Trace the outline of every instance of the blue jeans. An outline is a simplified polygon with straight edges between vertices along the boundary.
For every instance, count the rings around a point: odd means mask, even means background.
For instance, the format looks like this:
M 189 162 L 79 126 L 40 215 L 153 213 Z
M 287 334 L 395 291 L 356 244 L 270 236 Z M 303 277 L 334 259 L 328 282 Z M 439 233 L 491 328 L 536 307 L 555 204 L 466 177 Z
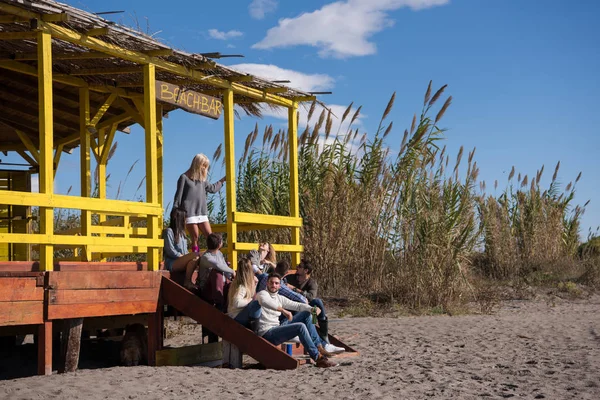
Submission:
M 319 336 L 313 323 L 311 313 L 307 311 L 303 311 L 296 314 L 291 321 L 285 321 L 278 327 L 272 328 L 263 335 L 263 338 L 275 345 L 278 345 L 297 336 L 304 347 L 308 352 L 311 358 L 316 361 L 319 355 L 317 347 L 324 344 Z
M 263 310 L 257 300 L 253 300 L 245 306 L 243 310 L 234 318 L 235 321 L 241 324 L 246 327 L 249 327 L 249 322 L 250 318 L 259 319 Z

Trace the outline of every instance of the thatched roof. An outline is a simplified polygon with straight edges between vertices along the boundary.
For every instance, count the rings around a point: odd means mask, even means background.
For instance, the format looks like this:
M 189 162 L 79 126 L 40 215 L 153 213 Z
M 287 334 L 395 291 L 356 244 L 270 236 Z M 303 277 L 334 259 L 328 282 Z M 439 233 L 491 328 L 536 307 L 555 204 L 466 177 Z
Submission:
M 0 33 L 11 32 L 28 32 L 32 31 L 31 12 L 57 25 L 79 33 L 87 33 L 107 43 L 138 52 L 199 72 L 207 76 L 222 79 L 288 99 L 307 99 L 310 94 L 242 73 L 216 63 L 211 59 L 201 55 L 188 53 L 174 49 L 145 34 L 128 27 L 118 25 L 99 16 L 62 3 L 48 0 L 0 0 Z M 24 74 L 11 67 L 17 63 L 31 67 L 32 72 L 37 66 L 37 43 L 34 38 L 14 40 L 0 40 L 0 150 L 9 150 L 23 148 L 15 129 L 19 129 L 29 136 L 35 146 L 38 141 L 37 77 Z M 121 88 L 130 95 L 142 92 L 143 79 L 142 68 L 140 64 L 101 53 L 71 42 L 52 38 L 54 77 L 75 77 L 90 86 L 90 103 L 92 112 L 102 105 L 108 95 L 99 88 Z M 54 128 L 55 142 L 79 134 L 79 87 L 62 83 L 60 79 L 54 83 Z M 219 97 L 216 86 L 212 85 L 210 79 L 203 81 L 192 80 L 157 67 L 156 79 L 181 85 L 189 89 Z M 105 121 L 130 109 L 135 109 L 135 105 L 126 96 L 113 103 L 100 122 Z M 247 113 L 260 116 L 261 108 L 257 100 L 236 95 L 236 100 Z M 136 122 L 129 119 L 118 126 L 121 130 Z M 66 150 L 79 144 L 75 141 L 65 145 Z M 172 111 L 176 106 L 165 105 L 164 112 Z M 24 11 L 22 15 L 15 15 L 15 6 Z

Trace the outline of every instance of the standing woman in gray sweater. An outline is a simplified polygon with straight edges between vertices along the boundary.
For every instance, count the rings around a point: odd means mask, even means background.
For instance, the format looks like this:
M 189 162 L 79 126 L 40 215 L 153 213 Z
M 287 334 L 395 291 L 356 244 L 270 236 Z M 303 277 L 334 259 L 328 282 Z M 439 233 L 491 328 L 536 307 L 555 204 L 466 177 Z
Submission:
M 212 233 L 211 227 L 208 218 L 207 201 L 207 197 L 206 193 L 215 193 L 219 191 L 227 178 L 224 177 L 212 185 L 207 180 L 207 176 L 210 162 L 204 154 L 197 154 L 193 159 L 190 167 L 185 173 L 181 175 L 177 183 L 177 190 L 174 199 L 173 208 L 181 207 L 186 211 L 186 227 L 192 239 L 192 252 L 199 252 L 198 240 L 200 231 L 206 237 Z

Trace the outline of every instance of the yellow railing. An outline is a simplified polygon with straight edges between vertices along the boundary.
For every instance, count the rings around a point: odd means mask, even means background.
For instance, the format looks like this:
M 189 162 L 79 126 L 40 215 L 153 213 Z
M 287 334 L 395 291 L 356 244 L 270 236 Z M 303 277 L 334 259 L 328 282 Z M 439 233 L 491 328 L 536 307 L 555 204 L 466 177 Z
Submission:
M 89 259 L 92 254 L 102 257 L 147 252 L 149 248 L 163 248 L 163 241 L 160 237 L 160 226 L 152 230 L 158 233 L 153 237 L 147 237 L 149 230 L 145 227 L 133 227 L 130 223 L 151 219 L 157 221 L 163 212 L 162 208 L 157 204 L 81 197 L 0 190 L 0 204 L 75 209 L 108 216 L 118 216 L 88 227 L 88 236 L 80 234 L 83 230 L 81 226 L 52 234 L 34 234 L 0 233 L 0 243 L 16 243 L 33 244 L 34 248 L 40 245 L 52 245 L 56 248 L 84 248 L 84 255 Z

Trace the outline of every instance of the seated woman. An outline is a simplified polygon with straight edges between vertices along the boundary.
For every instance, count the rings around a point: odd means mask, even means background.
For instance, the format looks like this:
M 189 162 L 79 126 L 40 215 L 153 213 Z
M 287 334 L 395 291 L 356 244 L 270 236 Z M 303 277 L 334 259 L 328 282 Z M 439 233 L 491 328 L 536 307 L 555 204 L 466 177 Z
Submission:
M 165 269 L 172 272 L 180 272 L 185 271 L 184 287 L 191 290 L 195 289 L 191 281 L 191 278 L 199 256 L 197 252 L 188 253 L 187 240 L 185 232 L 185 224 L 186 214 L 184 210 L 180 208 L 173 208 L 170 215 L 170 223 L 168 228 L 164 230 L 163 234 L 164 242 L 164 249 Z
M 250 251 L 250 257 L 252 265 L 254 272 L 258 274 L 263 273 L 268 273 L 276 267 L 277 260 L 276 259 L 276 252 L 270 243 L 264 242 L 259 244 L 258 250 L 254 250 Z
M 238 268 L 236 272 L 236 276 L 230 285 L 228 296 L 228 315 L 239 323 L 255 331 L 257 322 L 261 314 L 261 307 L 257 300 L 252 300 L 255 296 L 255 291 L 257 280 L 254 274 L 251 261 L 247 258 L 241 258 L 238 263 Z

